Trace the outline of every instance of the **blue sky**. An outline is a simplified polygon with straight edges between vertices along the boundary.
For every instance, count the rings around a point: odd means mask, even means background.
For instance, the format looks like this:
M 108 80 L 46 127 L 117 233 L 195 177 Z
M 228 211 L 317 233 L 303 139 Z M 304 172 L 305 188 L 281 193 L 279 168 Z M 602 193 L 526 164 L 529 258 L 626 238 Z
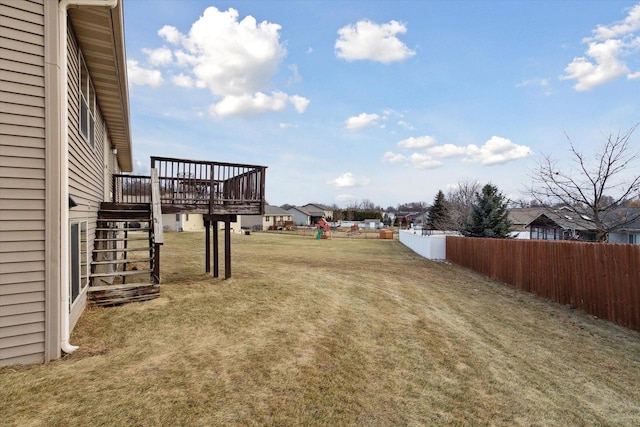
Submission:
M 267 202 L 278 205 L 317 202 L 344 206 L 367 199 L 383 207 L 416 201 L 432 202 L 438 190 L 447 192 L 463 181 L 491 182 L 510 198 L 525 198 L 531 174 L 542 153 L 560 159 L 568 157 L 567 134 L 584 153 L 595 153 L 608 134 L 627 130 L 640 121 L 640 2 L 632 1 L 197 1 L 126 0 L 125 16 L 132 131 L 137 172 L 147 172 L 150 155 L 263 165 L 267 167 Z M 633 135 L 632 148 L 640 149 L 640 134 Z

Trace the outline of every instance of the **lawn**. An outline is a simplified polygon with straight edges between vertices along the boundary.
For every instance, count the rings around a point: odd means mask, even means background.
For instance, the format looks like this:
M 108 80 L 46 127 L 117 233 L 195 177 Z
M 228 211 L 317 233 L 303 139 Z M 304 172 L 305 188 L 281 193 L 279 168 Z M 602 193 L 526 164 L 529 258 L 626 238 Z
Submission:
M 395 240 L 359 239 L 316 240 L 307 237 L 262 233 L 232 236 L 233 277 L 228 280 L 214 279 L 204 273 L 204 233 L 168 233 L 162 253 L 162 296 L 150 302 L 87 310 L 73 332 L 72 343 L 81 346 L 77 352 L 51 364 L 0 368 L 0 425 L 66 426 L 73 425 L 209 426 L 294 425 L 306 426 L 475 425 L 640 425 L 640 334 L 511 288 L 455 266 L 422 259 Z

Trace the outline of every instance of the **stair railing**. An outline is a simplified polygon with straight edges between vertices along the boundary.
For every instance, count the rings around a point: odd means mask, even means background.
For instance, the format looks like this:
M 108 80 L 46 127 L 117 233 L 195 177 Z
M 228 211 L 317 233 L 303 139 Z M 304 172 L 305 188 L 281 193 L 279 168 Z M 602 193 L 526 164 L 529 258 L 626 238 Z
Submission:
M 163 228 L 161 202 L 160 189 L 160 183 L 157 170 L 154 167 L 151 171 L 151 203 L 152 207 L 151 211 L 152 215 L 153 241 L 152 240 L 154 250 L 153 253 L 153 266 L 152 279 L 154 284 L 160 284 L 160 247 L 163 243 Z

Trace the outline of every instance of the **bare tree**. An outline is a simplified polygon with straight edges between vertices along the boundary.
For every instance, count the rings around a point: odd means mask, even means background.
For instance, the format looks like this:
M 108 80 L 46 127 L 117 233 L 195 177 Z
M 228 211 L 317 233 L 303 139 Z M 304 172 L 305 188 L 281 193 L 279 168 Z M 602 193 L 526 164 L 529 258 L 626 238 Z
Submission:
M 466 224 L 470 221 L 472 207 L 476 200 L 476 194 L 480 192 L 481 187 L 478 181 L 465 180 L 465 181 L 458 182 L 456 188 L 448 192 L 446 199 L 451 224 L 447 227 L 454 230 L 462 230 Z
M 593 160 L 583 154 L 567 135 L 570 148 L 570 164 L 566 165 L 545 154 L 533 172 L 531 194 L 534 199 L 545 206 L 549 206 L 561 204 L 585 220 L 591 221 L 597 233 L 598 241 L 605 241 L 609 233 L 615 231 L 640 218 L 640 211 L 629 214 L 628 209 L 621 213 L 619 208 L 640 190 L 640 153 L 631 149 L 630 139 L 640 123 L 630 128 L 627 132 L 607 135 L 606 140 Z

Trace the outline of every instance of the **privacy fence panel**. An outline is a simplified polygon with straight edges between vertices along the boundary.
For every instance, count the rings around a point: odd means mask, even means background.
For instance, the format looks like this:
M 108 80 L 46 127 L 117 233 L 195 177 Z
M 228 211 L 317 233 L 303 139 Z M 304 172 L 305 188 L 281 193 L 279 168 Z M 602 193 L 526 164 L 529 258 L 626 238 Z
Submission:
M 557 241 L 489 239 L 447 236 L 446 245 L 447 260 L 513 286 L 559 303 L 573 306 L 596 316 L 619 324 L 632 329 L 640 331 L 640 245 L 622 244 L 606 244 Z

